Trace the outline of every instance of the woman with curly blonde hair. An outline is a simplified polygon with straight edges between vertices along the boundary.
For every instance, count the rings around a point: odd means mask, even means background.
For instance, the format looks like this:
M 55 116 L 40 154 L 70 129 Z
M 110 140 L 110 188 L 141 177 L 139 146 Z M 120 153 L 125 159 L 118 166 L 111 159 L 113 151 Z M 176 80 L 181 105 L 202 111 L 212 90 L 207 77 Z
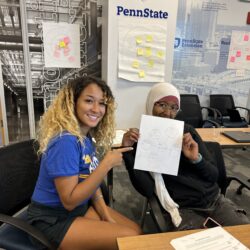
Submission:
M 138 235 L 142 232 L 138 225 L 106 205 L 99 186 L 110 169 L 121 164 L 122 160 L 122 153 L 133 149 L 129 147 L 110 151 L 114 133 L 114 115 L 115 107 L 113 95 L 107 84 L 99 79 L 91 77 L 82 77 L 72 81 L 62 88 L 47 111 L 43 116 L 40 123 L 40 129 L 38 134 L 39 150 L 41 157 L 41 163 L 40 172 L 28 211 L 28 218 L 31 224 L 40 229 L 55 246 L 59 249 L 117 249 L 116 238 L 126 236 Z M 96 150 L 103 154 L 103 159 L 99 162 L 96 156 Z

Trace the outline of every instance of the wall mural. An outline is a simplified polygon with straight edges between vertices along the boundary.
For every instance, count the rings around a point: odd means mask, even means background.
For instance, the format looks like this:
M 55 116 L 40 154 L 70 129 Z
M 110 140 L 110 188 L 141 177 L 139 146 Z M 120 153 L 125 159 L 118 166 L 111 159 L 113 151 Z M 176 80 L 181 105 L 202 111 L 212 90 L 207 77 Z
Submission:
M 41 78 L 42 91 L 44 95 L 44 109 L 46 110 L 61 87 L 69 80 L 78 76 L 90 75 L 101 76 L 101 16 L 102 8 L 99 0 L 64 0 L 60 1 L 34 0 L 27 0 L 27 12 L 30 23 L 37 25 L 37 30 L 35 35 L 41 38 L 43 42 L 42 49 L 43 72 Z
M 234 31 L 241 32 L 246 32 L 246 36 L 250 30 L 250 25 L 246 25 L 247 13 L 250 7 L 249 3 L 232 0 L 179 0 L 175 46 L 173 68 L 172 82 L 180 89 L 181 93 L 194 93 L 199 95 L 202 103 L 208 105 L 208 96 L 211 94 L 232 94 L 237 106 L 246 106 L 250 85 L 250 68 L 238 69 L 227 68 L 232 32 Z

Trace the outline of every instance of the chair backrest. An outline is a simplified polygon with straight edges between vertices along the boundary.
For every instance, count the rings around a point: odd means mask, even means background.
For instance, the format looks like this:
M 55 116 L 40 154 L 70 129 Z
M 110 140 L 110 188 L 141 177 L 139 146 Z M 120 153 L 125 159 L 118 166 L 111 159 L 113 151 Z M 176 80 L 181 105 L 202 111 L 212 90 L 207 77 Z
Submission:
M 0 213 L 11 215 L 18 211 L 21 208 L 25 206 L 30 202 L 30 198 L 33 192 L 34 187 L 38 176 L 39 170 L 39 161 L 36 153 L 37 145 L 32 139 L 30 140 L 24 141 L 13 144 L 0 148 Z
M 223 155 L 220 144 L 218 142 L 214 142 L 210 141 L 212 142 L 205 142 L 205 144 L 210 153 L 212 157 L 212 159 L 214 159 L 219 172 L 218 184 L 221 189 L 222 193 L 224 193 L 224 191 L 227 186 L 227 177 L 225 164 L 224 160 Z
M 210 95 L 210 107 L 219 110 L 221 112 L 222 116 L 229 116 L 228 111 L 228 109 L 235 109 L 235 107 L 234 100 L 232 95 L 222 94 L 212 94 L 214 95 Z
M 176 119 L 181 120 L 185 121 L 184 122 L 189 124 L 196 128 L 201 128 L 203 125 L 203 120 L 200 103 L 198 95 L 194 94 L 181 94 L 180 97 L 180 108 L 181 110 L 177 115 Z
M 195 94 L 180 94 L 180 100 L 181 104 L 184 103 L 193 103 L 200 104 L 199 96 Z
M 182 103 L 180 112 L 178 115 L 184 122 L 191 125 L 195 128 L 202 128 L 203 124 L 203 119 L 200 105 L 196 103 Z M 179 119 L 178 116 L 177 119 Z

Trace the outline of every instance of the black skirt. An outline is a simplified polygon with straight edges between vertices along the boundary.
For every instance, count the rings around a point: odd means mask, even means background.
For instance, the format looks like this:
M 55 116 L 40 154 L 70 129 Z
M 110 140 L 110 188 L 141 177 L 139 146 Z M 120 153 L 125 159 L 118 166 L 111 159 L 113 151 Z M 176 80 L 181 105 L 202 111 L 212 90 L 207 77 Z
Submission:
M 58 248 L 66 233 L 71 225 L 75 219 L 80 216 L 84 216 L 88 209 L 89 205 L 85 204 L 77 207 L 73 210 L 69 211 L 61 207 L 51 207 L 32 201 L 28 208 L 28 219 L 29 223 L 44 233 L 48 240 L 52 243 Z M 33 238 L 31 238 L 32 243 L 39 249 L 43 249 L 43 245 Z

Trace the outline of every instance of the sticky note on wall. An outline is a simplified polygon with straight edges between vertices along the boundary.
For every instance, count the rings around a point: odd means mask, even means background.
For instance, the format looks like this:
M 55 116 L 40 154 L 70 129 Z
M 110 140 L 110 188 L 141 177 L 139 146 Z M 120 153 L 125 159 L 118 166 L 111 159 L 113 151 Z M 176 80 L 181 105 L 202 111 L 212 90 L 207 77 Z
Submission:
M 241 57 L 241 51 L 237 51 L 236 53 L 236 57 Z

